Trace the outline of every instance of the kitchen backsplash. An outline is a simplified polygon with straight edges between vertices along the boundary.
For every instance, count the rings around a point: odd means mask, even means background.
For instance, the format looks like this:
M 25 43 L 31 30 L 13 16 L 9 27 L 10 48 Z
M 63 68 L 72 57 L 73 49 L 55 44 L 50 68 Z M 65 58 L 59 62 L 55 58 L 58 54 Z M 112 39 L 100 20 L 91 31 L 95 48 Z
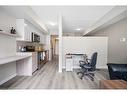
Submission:
M 20 46 L 35 46 L 35 50 L 37 50 L 41 48 L 42 49 L 43 49 L 43 45 L 38 43 L 27 42 L 23 41 L 19 41 L 15 42 L 17 43 L 17 48 L 16 46 L 17 52 L 21 51 L 19 49 Z

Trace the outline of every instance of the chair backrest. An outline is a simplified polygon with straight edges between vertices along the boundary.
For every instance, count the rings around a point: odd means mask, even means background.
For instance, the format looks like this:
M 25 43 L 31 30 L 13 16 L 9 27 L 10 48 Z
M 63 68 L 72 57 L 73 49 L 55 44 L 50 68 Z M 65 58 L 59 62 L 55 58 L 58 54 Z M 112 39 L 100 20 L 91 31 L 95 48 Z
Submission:
M 93 70 L 96 69 L 97 57 L 97 52 L 94 52 L 91 57 L 90 63 L 90 67 L 91 66 Z

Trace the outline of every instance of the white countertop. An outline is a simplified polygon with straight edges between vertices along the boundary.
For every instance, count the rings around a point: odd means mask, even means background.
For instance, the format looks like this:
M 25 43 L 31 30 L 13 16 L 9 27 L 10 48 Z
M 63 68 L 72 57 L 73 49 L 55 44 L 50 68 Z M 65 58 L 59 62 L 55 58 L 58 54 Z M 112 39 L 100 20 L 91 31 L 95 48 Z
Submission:
M 24 59 L 32 56 L 30 54 L 22 55 L 17 54 L 17 55 L 12 56 L 4 58 L 0 58 L 0 65 L 5 64 L 19 60 Z

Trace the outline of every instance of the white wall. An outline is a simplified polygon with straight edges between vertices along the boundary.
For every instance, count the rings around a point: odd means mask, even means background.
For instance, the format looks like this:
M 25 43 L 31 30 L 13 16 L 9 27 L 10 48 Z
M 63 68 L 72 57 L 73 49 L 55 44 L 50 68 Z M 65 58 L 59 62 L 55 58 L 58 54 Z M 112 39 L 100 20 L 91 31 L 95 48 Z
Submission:
M 16 28 L 16 19 L 8 14 L 2 9 L 0 7 L 0 29 L 1 29 L 7 32 L 10 32 L 11 28 L 12 27 Z
M 0 34 L 0 58 L 3 58 L 8 56 L 12 56 L 16 54 L 16 42 L 15 38 L 8 36 L 7 36 Z
M 63 31 L 62 26 L 63 22 L 63 18 L 60 12 L 59 14 L 58 19 L 58 23 L 59 27 L 58 25 L 59 33 L 59 37 L 58 35 L 59 39 L 59 68 L 58 66 L 59 70 L 58 70 L 60 74 L 62 71 L 62 47 L 63 49 L 62 44 L 62 39 Z
M 108 63 L 127 63 L 127 51 L 126 53 L 127 49 L 127 18 L 125 19 L 124 19 L 112 25 L 110 25 L 110 26 L 95 32 L 96 33 L 94 33 L 89 36 L 107 36 L 109 38 L 108 41 Z M 120 40 L 121 38 L 125 38 L 126 40 L 125 42 L 121 42 Z
M 63 47 L 62 51 L 63 57 L 62 56 L 63 60 L 63 68 L 65 65 L 65 55 L 68 53 L 78 53 L 87 54 L 89 58 L 90 56 L 91 58 L 91 56 L 93 52 L 98 52 L 97 64 L 97 68 L 106 68 L 107 66 L 106 67 L 107 61 L 107 44 L 108 38 L 106 37 L 65 37 L 61 38 L 63 39 Z
M 12 37 L 3 35 L 0 34 L 0 58 L 4 58 L 10 56 L 12 56 L 16 54 L 16 39 Z M 0 65 L 0 84 L 4 83 L 5 82 L 9 79 L 15 76 L 16 76 L 16 62 L 11 62 L 11 63 L 3 65 Z
M 55 54 L 58 55 L 59 55 L 59 42 L 60 41 L 56 40 L 56 42 L 55 46 L 56 44 L 55 49 Z
M 16 51 L 16 39 L 12 37 L 8 36 L 7 36 L 0 34 L 0 58 L 11 56 L 15 55 Z M 16 64 L 17 63 L 13 62 L 12 63 L 4 65 L 0 65 L 0 84 L 15 76 L 16 74 Z M 2 29 L 7 32 L 10 32 L 11 27 L 14 26 L 15 28 L 16 20 L 16 19 L 6 13 L 2 10 L 0 8 L 0 29 Z

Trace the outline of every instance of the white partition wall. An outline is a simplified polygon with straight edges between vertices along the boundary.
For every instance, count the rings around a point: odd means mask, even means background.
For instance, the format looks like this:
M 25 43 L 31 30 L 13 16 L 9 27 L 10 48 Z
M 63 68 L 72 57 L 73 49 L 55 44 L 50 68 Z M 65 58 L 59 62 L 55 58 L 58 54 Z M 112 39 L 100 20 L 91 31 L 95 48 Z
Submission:
M 106 37 L 62 37 L 62 66 L 64 69 L 65 65 L 65 55 L 68 53 L 76 53 L 87 54 L 89 58 L 90 56 L 91 58 L 92 53 L 94 52 L 98 52 L 97 64 L 97 68 L 106 68 L 107 66 L 106 67 L 107 61 L 107 44 L 108 38 Z
M 59 21 L 59 28 L 58 26 L 59 30 L 59 71 L 61 74 L 62 70 L 62 16 L 63 15 L 59 14 L 58 23 Z

